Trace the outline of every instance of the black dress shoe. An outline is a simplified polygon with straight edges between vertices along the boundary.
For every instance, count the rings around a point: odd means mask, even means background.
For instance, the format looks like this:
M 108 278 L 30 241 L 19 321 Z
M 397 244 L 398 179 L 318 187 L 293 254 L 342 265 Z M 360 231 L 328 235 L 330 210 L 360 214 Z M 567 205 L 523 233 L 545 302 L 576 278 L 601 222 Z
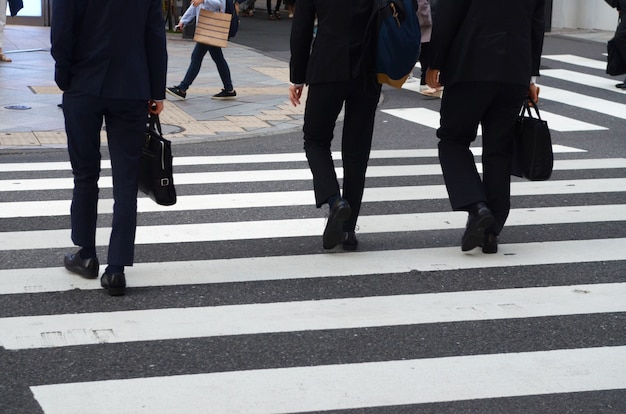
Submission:
M 482 245 L 486 229 L 490 227 L 494 220 L 494 217 L 491 211 L 484 202 L 479 202 L 470 209 L 465 232 L 462 238 L 462 251 L 468 251 L 474 248 Z
M 626 83 L 620 83 L 615 85 L 616 87 L 617 88 L 622 89 L 626 89 Z
M 497 236 L 493 233 L 485 233 L 482 245 L 482 249 L 483 253 L 490 254 L 492 254 L 497 253 L 498 249 L 498 240 Z
M 121 296 L 125 294 L 126 281 L 125 280 L 125 273 L 109 273 L 105 272 L 101 278 L 101 286 L 108 290 L 109 295 L 114 296 Z
M 74 254 L 65 254 L 64 259 L 64 267 L 69 271 L 84 277 L 87 278 L 97 278 L 99 270 L 99 261 L 96 257 L 85 259 L 80 258 L 80 251 Z
M 351 216 L 351 208 L 348 202 L 342 198 L 338 198 L 330 209 L 328 220 L 323 235 L 323 245 L 324 249 L 331 249 L 341 243 L 343 238 L 343 224 Z
M 353 251 L 357 249 L 358 245 L 358 241 L 357 239 L 354 231 L 350 231 L 352 232 L 344 232 L 343 237 L 342 246 L 343 244 L 343 249 L 347 251 Z

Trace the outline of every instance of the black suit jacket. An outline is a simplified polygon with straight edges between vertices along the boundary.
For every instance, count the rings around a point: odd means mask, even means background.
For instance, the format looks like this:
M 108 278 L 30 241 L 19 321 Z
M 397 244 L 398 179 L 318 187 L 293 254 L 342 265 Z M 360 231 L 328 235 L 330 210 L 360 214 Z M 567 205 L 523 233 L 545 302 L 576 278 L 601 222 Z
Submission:
M 167 61 L 165 31 L 161 0 L 54 0 L 53 5 L 51 31 L 52 56 L 55 60 L 55 81 L 61 90 L 78 92 L 101 97 L 119 99 L 151 99 L 160 100 L 165 98 L 165 89 Z
M 543 44 L 544 28 L 545 0 L 438 0 L 431 41 L 432 58 L 429 68 L 441 70 L 440 81 L 444 86 L 457 82 L 490 81 L 528 85 L 531 77 L 539 75 L 540 58 Z
M 374 19 L 375 15 L 374 1 L 370 0 L 298 0 L 291 31 L 290 46 L 291 51 L 290 74 L 291 82 L 298 84 L 308 84 L 346 81 L 354 78 L 356 74 L 365 73 L 375 77 L 375 48 L 373 44 L 375 29 Z M 319 20 L 317 34 L 313 40 L 314 22 L 317 16 Z M 355 49 L 360 50 L 355 56 Z

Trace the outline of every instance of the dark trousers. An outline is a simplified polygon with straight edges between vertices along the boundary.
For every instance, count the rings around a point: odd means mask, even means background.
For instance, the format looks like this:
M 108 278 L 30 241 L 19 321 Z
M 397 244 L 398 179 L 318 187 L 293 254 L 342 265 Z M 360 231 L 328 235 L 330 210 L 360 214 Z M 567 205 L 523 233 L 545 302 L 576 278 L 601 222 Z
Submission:
M 267 5 L 267 8 L 268 14 L 271 14 L 272 10 L 272 0 L 268 0 L 266 1 Z M 275 11 L 278 12 L 280 8 L 282 1 L 283 0 L 277 0 Z
M 516 119 L 528 90 L 528 86 L 490 82 L 468 82 L 446 86 L 441 105 L 441 125 L 437 132 L 439 139 L 439 157 L 452 208 L 457 211 L 467 210 L 469 206 L 481 201 L 486 202 L 494 214 L 495 222 L 489 231 L 499 234 L 508 216 L 510 208 L 510 172 Z M 482 127 L 483 167 L 482 181 L 477 169 L 469 146 L 475 140 L 479 123 Z
M 111 265 L 130 266 L 134 261 L 134 244 L 135 238 L 139 165 L 145 133 L 147 114 L 147 100 L 132 100 L 110 99 L 66 92 L 63 97 L 63 107 L 68 143 L 68 150 L 74 178 L 74 185 L 71 209 L 71 235 L 73 243 L 78 246 L 96 246 L 97 209 L 99 190 L 98 184 L 101 158 L 100 147 L 100 133 L 104 119 L 106 125 L 107 138 L 112 167 L 114 209 L 112 223 L 112 230 L 109 242 L 107 263 Z
M 426 71 L 429 66 L 430 62 L 430 41 L 425 43 L 421 43 L 421 48 L 419 57 L 420 67 L 421 65 L 420 85 L 426 85 Z
M 331 153 L 331 144 L 338 115 L 345 103 L 344 119 L 341 148 L 344 174 L 343 181 L 343 196 L 352 207 L 352 215 L 345 224 L 344 231 L 354 231 L 359 212 L 365 183 L 365 177 L 371 146 L 375 113 L 380 93 L 380 85 L 364 88 L 363 78 L 359 78 L 350 81 L 319 84 L 314 84 L 309 86 L 304 118 L 304 147 L 313 178 L 316 206 L 321 207 L 332 195 L 341 194 Z
M 207 52 L 208 52 L 215 63 L 221 80 L 223 84 L 223 88 L 228 91 L 232 91 L 233 87 L 229 67 L 224 57 L 222 48 L 207 45 L 200 43 L 196 43 L 191 56 L 191 61 L 185 76 L 179 86 L 181 89 L 186 91 L 196 78 L 201 68 L 202 62 Z
M 620 40 L 616 42 L 619 51 L 622 57 L 622 58 L 626 60 L 626 18 L 622 17 L 620 21 L 617 29 L 615 34 L 615 38 Z M 626 77 L 623 82 L 626 83 Z

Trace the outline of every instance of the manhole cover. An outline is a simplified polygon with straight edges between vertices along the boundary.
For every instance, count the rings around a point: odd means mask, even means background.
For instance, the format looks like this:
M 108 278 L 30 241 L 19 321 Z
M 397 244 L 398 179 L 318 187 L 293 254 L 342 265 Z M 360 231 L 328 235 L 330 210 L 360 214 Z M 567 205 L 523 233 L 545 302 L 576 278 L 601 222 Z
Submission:
M 182 127 L 174 125 L 165 124 L 161 124 L 162 128 L 163 135 L 180 133 L 185 130 Z
M 31 109 L 31 107 L 26 105 L 8 105 L 10 106 L 5 106 L 6 109 L 15 110 L 26 110 Z

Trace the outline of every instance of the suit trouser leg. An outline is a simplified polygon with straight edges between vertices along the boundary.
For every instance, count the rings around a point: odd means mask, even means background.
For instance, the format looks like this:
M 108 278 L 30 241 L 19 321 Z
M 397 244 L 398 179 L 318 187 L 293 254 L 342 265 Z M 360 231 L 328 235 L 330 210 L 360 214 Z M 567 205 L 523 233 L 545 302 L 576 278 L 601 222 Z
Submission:
M 528 89 L 527 87 L 515 85 L 508 85 L 501 89 L 486 112 L 482 120 L 483 140 L 483 153 L 482 157 L 483 171 L 483 184 L 487 198 L 487 203 L 494 215 L 495 221 L 488 231 L 499 234 L 507 220 L 511 205 L 510 198 L 510 186 L 511 166 L 516 120 Z
M 303 130 L 304 134 L 304 149 L 313 177 L 313 183 L 316 205 L 319 209 L 332 195 L 340 194 L 340 190 L 331 153 L 331 143 L 333 139 L 336 121 L 343 105 L 344 97 L 343 90 L 346 86 L 342 83 L 310 84 L 305 109 Z
M 617 41 L 616 43 L 618 48 L 619 52 L 623 59 L 626 59 L 626 19 L 622 17 L 619 24 L 614 36 Z M 626 83 L 626 79 L 625 77 L 623 83 Z
M 486 107 L 492 98 L 493 92 L 486 90 L 480 90 L 482 84 L 466 83 L 446 86 L 441 105 L 440 114 L 440 127 L 437 131 L 437 136 L 440 140 L 438 145 L 440 162 L 446 187 L 453 210 L 465 210 L 468 206 L 481 201 L 486 201 L 486 195 L 483 188 L 481 179 L 477 170 L 473 155 L 469 148 L 476 138 L 478 126 Z
M 340 193 L 340 187 L 338 183 L 331 154 L 331 143 L 337 118 L 345 101 L 345 115 L 342 136 L 342 155 L 344 175 L 343 182 L 343 196 L 352 207 L 352 214 L 343 227 L 346 232 L 354 230 L 360 209 L 367 166 L 370 152 L 375 112 L 380 92 L 380 86 L 375 90 L 365 89 L 361 77 L 347 82 L 310 85 L 305 112 L 304 135 L 306 155 L 312 172 L 316 202 L 318 208 L 332 196 Z
M 452 85 L 446 88 L 441 108 L 441 126 L 437 132 L 439 139 L 439 156 L 451 204 L 453 210 L 467 210 L 469 206 L 481 201 L 486 202 L 492 210 L 496 220 L 491 230 L 498 235 L 507 218 L 510 207 L 510 169 L 515 122 L 527 88 L 522 86 L 484 82 L 486 83 L 469 83 Z M 483 126 L 483 180 L 479 174 L 469 147 L 476 137 L 476 132 L 480 122 Z
M 344 224 L 344 231 L 354 231 L 359 214 L 364 190 L 366 172 L 370 154 L 376 109 L 380 94 L 380 85 L 376 92 L 364 90 L 361 81 L 353 86 L 352 92 L 345 103 L 345 115 L 342 139 L 343 183 L 343 196 L 351 206 L 352 212 L 351 216 Z
M 112 226 L 108 252 L 108 264 L 123 266 L 131 266 L 134 262 L 134 254 L 137 219 L 137 201 L 139 168 L 145 134 L 147 115 L 147 100 L 112 100 L 105 117 L 107 129 L 108 144 L 112 167 L 114 207 Z
M 100 172 L 100 133 L 103 117 L 103 111 L 100 101 L 95 97 L 67 92 L 63 96 L 63 110 L 65 117 L 65 125 L 68 142 L 68 152 L 74 178 L 74 184 L 72 200 L 70 211 L 71 217 L 71 238 L 74 244 L 81 247 L 95 247 L 96 243 L 97 208 L 99 190 L 98 183 Z

